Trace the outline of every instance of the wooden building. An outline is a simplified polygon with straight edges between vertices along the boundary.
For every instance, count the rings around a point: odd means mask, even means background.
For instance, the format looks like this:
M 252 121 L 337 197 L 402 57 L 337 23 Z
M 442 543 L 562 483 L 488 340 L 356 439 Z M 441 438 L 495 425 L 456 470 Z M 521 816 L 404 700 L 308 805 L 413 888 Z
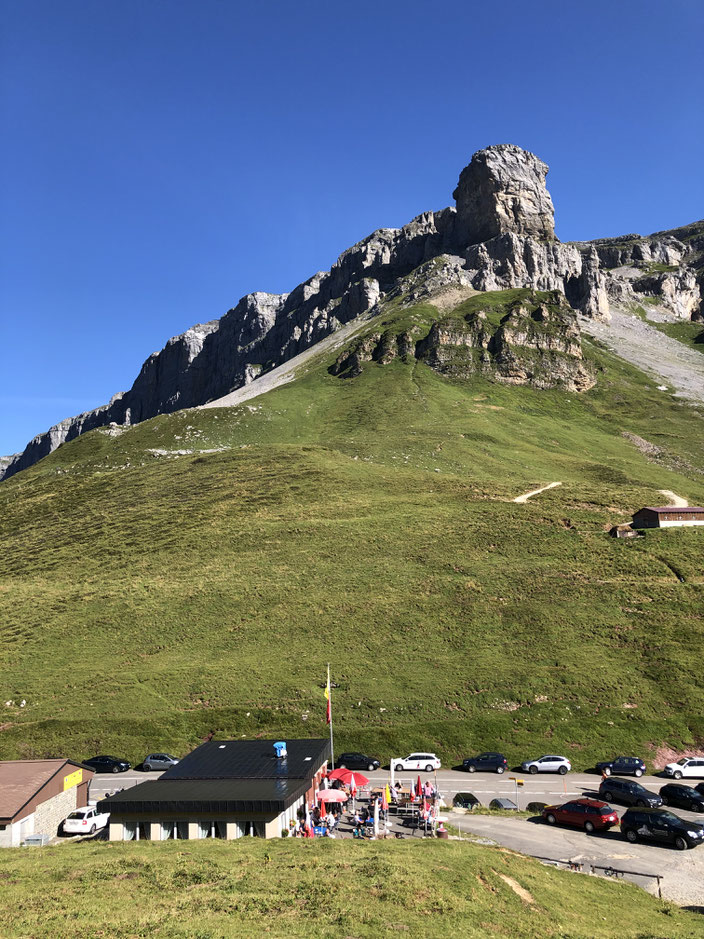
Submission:
M 643 507 L 633 515 L 632 528 L 637 529 L 675 527 L 704 526 L 704 507 L 683 507 L 670 506 L 666 507 Z
M 94 774 L 92 770 L 75 761 L 63 759 L 0 761 L 0 847 L 21 846 L 29 835 L 44 835 L 50 839 L 57 835 L 61 823 L 73 810 L 87 805 L 89 783 Z
M 203 744 L 164 773 L 159 780 L 142 783 L 106 798 L 99 803 L 100 811 L 110 813 L 109 840 L 154 840 L 219 838 L 231 840 L 247 835 L 269 838 L 279 837 L 312 799 L 327 766 L 329 742 L 322 739 L 288 741 L 283 752 L 278 742 L 263 740 L 212 740 Z

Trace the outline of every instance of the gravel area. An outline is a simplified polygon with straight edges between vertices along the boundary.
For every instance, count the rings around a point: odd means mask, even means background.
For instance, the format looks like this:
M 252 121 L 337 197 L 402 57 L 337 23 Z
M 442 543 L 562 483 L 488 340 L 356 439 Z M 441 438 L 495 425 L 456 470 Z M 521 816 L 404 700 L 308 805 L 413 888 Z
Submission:
M 613 352 L 652 376 L 657 384 L 667 384 L 675 395 L 699 403 L 704 403 L 704 357 L 701 353 L 666 335 L 638 317 L 613 309 L 611 322 L 607 323 L 580 317 L 580 324 L 583 332 L 600 340 Z

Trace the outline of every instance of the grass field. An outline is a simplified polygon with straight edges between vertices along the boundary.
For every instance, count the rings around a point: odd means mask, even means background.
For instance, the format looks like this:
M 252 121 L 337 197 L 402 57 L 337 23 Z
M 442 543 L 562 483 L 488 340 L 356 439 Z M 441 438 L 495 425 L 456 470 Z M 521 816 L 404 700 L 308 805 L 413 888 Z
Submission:
M 327 373 L 335 354 L 314 361 L 298 380 L 237 408 L 182 412 L 156 418 L 114 436 L 92 431 L 0 486 L 0 757 L 73 756 L 111 751 L 137 762 L 152 749 L 185 753 L 206 736 L 317 736 L 325 732 L 323 686 L 327 661 L 338 685 L 333 698 L 337 749 L 364 748 L 383 759 L 422 745 L 451 763 L 477 749 L 501 747 L 511 760 L 564 749 L 579 769 L 618 752 L 638 752 L 646 758 L 662 743 L 681 749 L 704 741 L 704 696 L 701 674 L 704 531 L 654 531 L 630 544 L 609 538 L 607 530 L 643 505 L 662 503 L 658 489 L 671 489 L 696 504 L 704 502 L 703 412 L 661 393 L 644 375 L 585 340 L 585 349 L 599 376 L 597 386 L 583 396 L 485 382 L 449 382 L 421 363 L 368 364 L 360 376 L 346 381 Z M 520 506 L 512 498 L 554 480 L 563 484 Z M 632 442 L 640 437 L 660 448 L 650 459 Z M 155 451 L 195 450 L 179 457 Z
M 265 842 L 247 838 L 238 843 L 163 843 L 70 845 L 44 850 L 4 850 L 0 856 L 0 932 L 5 938 L 61 939 L 65 937 L 188 937 L 192 939 L 219 937 L 250 937 L 261 933 L 274 937 L 374 937 L 392 935 L 485 937 L 491 935 L 529 939 L 600 939 L 604 937 L 690 939 L 704 936 L 703 917 L 654 898 L 635 887 L 557 870 L 503 850 L 455 842 L 435 843 Z

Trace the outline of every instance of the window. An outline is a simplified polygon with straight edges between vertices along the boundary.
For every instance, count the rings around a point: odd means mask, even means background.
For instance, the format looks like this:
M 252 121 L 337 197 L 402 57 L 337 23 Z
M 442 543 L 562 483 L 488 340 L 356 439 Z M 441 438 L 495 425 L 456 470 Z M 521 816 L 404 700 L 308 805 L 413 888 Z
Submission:
M 198 820 L 198 837 L 202 839 L 207 838 L 213 837 L 213 822 L 209 820 Z
M 136 821 L 125 821 L 123 827 L 123 840 L 127 841 L 136 840 L 138 839 L 138 833 Z

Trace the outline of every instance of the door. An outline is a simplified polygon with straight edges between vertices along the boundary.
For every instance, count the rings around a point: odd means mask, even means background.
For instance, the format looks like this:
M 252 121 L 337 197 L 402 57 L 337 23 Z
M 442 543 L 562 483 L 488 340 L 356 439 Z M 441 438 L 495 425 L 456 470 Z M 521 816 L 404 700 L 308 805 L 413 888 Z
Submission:
M 565 806 L 564 813 L 564 820 L 570 825 L 578 827 L 583 827 L 584 821 L 585 807 L 577 803 L 569 803 Z

